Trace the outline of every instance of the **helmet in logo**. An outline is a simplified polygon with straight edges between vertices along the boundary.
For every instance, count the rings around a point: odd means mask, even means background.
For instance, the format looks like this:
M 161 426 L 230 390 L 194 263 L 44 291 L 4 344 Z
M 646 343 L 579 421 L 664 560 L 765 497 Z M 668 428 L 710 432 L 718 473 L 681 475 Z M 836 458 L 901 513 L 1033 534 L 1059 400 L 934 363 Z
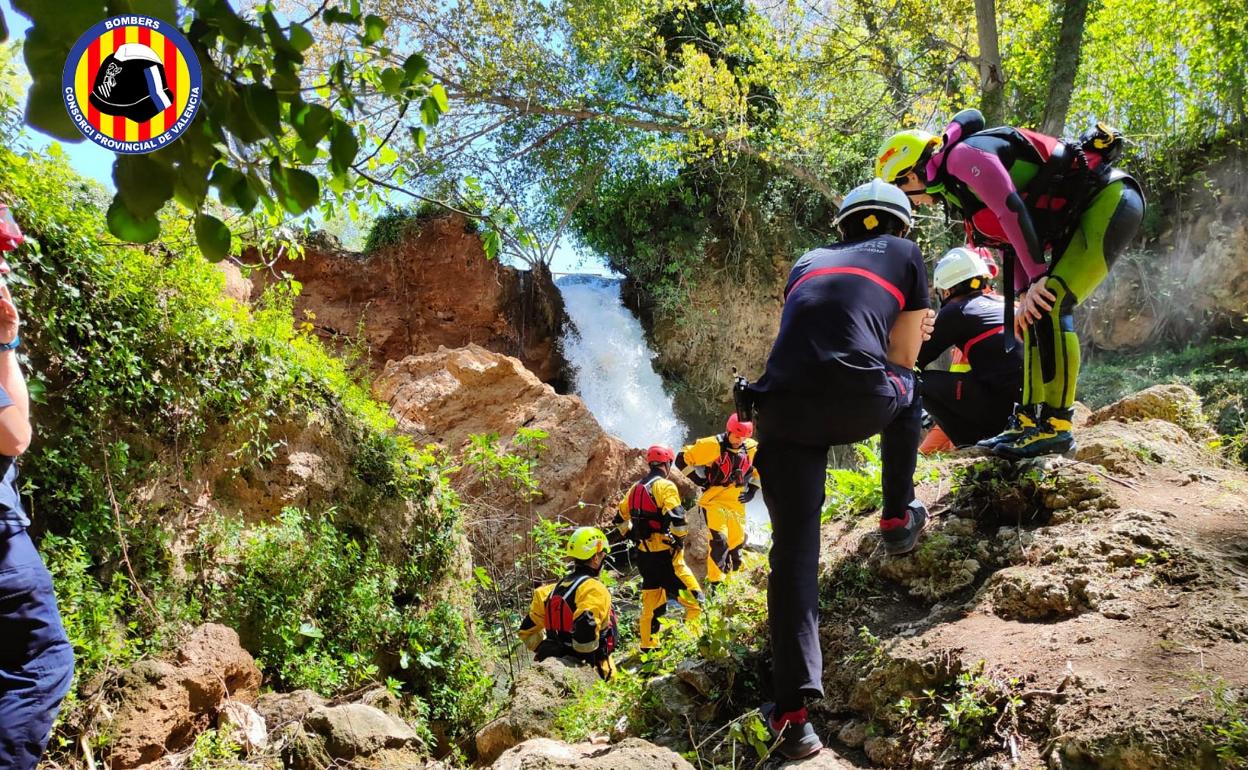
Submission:
M 90 104 L 105 115 L 124 117 L 137 122 L 148 121 L 173 104 L 173 94 L 167 84 L 165 65 L 152 48 L 140 43 L 125 43 L 101 62 L 89 96 Z

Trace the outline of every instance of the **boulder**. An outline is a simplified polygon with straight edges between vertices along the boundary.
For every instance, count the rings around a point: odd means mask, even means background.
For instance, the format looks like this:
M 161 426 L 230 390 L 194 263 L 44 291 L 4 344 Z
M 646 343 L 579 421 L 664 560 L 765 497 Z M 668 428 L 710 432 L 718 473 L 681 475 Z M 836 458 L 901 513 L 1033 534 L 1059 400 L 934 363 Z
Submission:
M 638 738 L 629 738 L 618 744 L 606 746 L 590 743 L 572 745 L 545 738 L 534 738 L 511 748 L 493 763 L 492 770 L 693 770 L 692 766 L 677 753 Z
M 402 749 L 418 747 L 420 743 L 419 737 L 413 729 L 403 721 L 376 708 L 358 702 L 335 706 L 317 706 L 305 718 L 304 725 L 309 731 L 323 738 L 326 752 L 335 759 L 352 760 L 358 757 L 372 755 L 384 749 Z
M 228 699 L 243 704 L 255 703 L 262 677 L 251 656 L 240 646 L 238 636 L 232 629 L 216 624 L 207 624 L 197 628 L 177 652 L 173 662 L 149 659 L 137 662 L 124 672 L 114 692 L 117 699 L 107 724 L 100 727 L 112 736 L 108 761 L 112 770 L 125 770 L 155 761 L 166 753 L 190 746 L 198 732 L 216 723 L 219 712 Z
M 265 693 L 259 697 L 255 708 L 272 730 L 287 724 L 300 723 L 315 707 L 328 705 L 329 700 L 310 690 L 303 689 L 288 693 Z
M 221 708 L 218 714 L 217 726 L 220 731 L 232 734 L 242 746 L 245 752 L 249 754 L 266 749 L 269 743 L 266 722 L 254 708 L 240 701 L 229 700 Z
M 1172 422 L 1159 419 L 1149 418 L 1131 422 L 1105 420 L 1079 432 L 1075 459 L 1100 466 L 1113 473 L 1138 476 L 1156 472 L 1157 466 L 1173 469 L 1183 469 L 1219 463 L 1212 452 L 1197 442 L 1186 430 Z
M 318 239 L 306 244 L 301 258 L 279 257 L 271 270 L 256 270 L 252 277 L 257 293 L 285 272 L 303 286 L 294 306 L 296 323 L 309 323 L 320 337 L 351 347 L 359 339 L 376 369 L 410 355 L 430 353 L 442 346 L 453 348 L 475 343 L 494 351 L 519 357 L 541 380 L 563 387 L 566 365 L 558 346 L 566 315 L 561 296 L 547 267 L 523 272 L 486 257 L 480 237 L 462 215 L 450 214 L 414 224 L 394 243 L 367 255 L 345 251 L 330 239 Z
M 593 686 L 598 679 L 597 674 L 587 666 L 566 664 L 558 659 L 550 658 L 535 664 L 518 675 L 513 685 L 509 706 L 497 718 L 480 729 L 474 738 L 479 760 L 484 763 L 493 761 L 505 751 L 530 738 L 551 736 L 555 734 L 554 722 L 561 710 L 579 693 Z
M 859 720 L 851 720 L 843 725 L 837 735 L 837 739 L 843 744 L 852 748 L 861 748 L 867 738 L 867 725 L 863 722 Z
M 389 362 L 373 387 L 376 398 L 390 405 L 400 429 L 420 443 L 436 442 L 456 453 L 469 445 L 470 435 L 493 433 L 508 442 L 520 427 L 548 433 L 534 470 L 540 496 L 528 501 L 525 493 L 494 482 L 486 483 L 470 467 L 460 472 L 453 483 L 468 504 L 468 522 L 477 562 L 509 570 L 515 557 L 526 548 L 525 536 L 539 518 L 561 518 L 579 524 L 602 524 L 609 521 L 625 487 L 645 472 L 644 454 L 605 433 L 579 397 L 560 395 L 526 369 L 519 360 L 471 345 Z
M 1070 617 L 1097 606 L 1097 593 L 1090 589 L 1087 574 L 1063 574 L 1055 570 L 1017 566 L 1004 569 L 994 574 L 987 584 L 994 612 L 1000 617 L 1013 620 L 1034 621 Z
M 1109 421 L 1129 422 L 1153 419 L 1172 423 L 1182 428 L 1196 441 L 1205 442 L 1216 437 L 1204 418 L 1200 398 L 1189 386 L 1174 383 L 1156 385 L 1125 397 L 1114 403 L 1095 411 L 1088 420 L 1089 427 Z

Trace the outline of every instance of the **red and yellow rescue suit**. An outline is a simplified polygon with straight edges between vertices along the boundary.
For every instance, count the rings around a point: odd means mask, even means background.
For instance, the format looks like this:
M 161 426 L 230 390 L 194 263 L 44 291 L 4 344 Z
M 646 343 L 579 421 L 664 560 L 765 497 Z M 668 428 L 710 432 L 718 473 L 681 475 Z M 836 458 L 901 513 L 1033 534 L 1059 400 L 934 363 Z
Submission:
M 652 649 L 658 646 L 659 619 L 665 614 L 668 597 L 675 598 L 685 609 L 686 623 L 696 622 L 701 614 L 700 601 L 702 597 L 700 585 L 686 563 L 683 554 L 683 539 L 688 533 L 688 527 L 678 488 L 660 473 L 652 470 L 646 477 L 632 486 L 619 504 L 619 510 L 613 522 L 621 533 L 637 544 L 639 570 L 642 577 L 640 629 L 640 645 L 642 649 Z
M 699 439 L 693 444 L 683 448 L 676 458 L 676 467 L 682 470 L 691 466 L 696 469 L 690 476 L 704 489 L 698 501 L 707 521 L 710 544 L 707 567 L 707 581 L 712 584 L 721 582 L 727 573 L 740 568 L 742 550 L 746 542 L 746 516 L 745 505 L 740 498 L 749 488 L 750 497 L 760 485 L 759 475 L 753 463 L 757 442 L 748 438 L 735 448 L 726 433 Z
M 539 661 L 552 657 L 571 657 L 595 668 L 602 679 L 609 679 L 615 671 L 611 656 L 618 638 L 616 617 L 608 589 L 597 577 L 597 572 L 579 564 L 572 572 L 555 583 L 543 585 L 534 592 L 528 617 L 521 624 L 519 635 L 529 649 L 537 654 L 535 659 Z

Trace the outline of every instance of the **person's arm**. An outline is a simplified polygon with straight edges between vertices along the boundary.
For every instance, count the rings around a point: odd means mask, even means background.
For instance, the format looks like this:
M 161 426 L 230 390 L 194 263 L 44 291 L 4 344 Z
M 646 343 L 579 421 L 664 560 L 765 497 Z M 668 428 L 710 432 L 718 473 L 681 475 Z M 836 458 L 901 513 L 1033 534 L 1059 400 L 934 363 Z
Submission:
M 958 322 L 960 314 L 955 306 L 945 305 L 938 314 L 935 321 L 934 329 L 930 338 L 922 343 L 916 362 L 916 368 L 924 369 L 943 354 L 947 349 L 958 343 Z
M 656 503 L 661 511 L 667 516 L 669 533 L 676 538 L 683 539 L 688 533 L 687 514 L 681 502 L 679 490 L 673 482 L 664 479 L 655 482 L 652 488 Z
M 629 492 L 619 503 L 617 512 L 612 522 L 622 536 L 627 537 L 632 527 L 631 516 L 629 505 L 629 497 L 633 488 L 630 487 Z
M 518 634 L 528 649 L 535 652 L 544 638 L 545 602 L 554 585 L 547 585 L 539 588 L 534 592 L 528 615 L 521 624 Z
M 11 457 L 17 457 L 24 453 L 31 443 L 32 431 L 29 416 L 29 398 L 26 384 L 15 350 L 0 352 L 0 404 L 0 454 Z M 18 313 L 7 286 L 0 280 L 0 343 L 9 343 L 17 336 L 20 323 Z
M 932 311 L 925 309 L 902 312 L 890 331 L 890 341 L 887 357 L 890 362 L 907 369 L 914 369 L 924 337 L 923 322 Z
M 1043 260 L 1043 248 L 1025 204 L 1014 185 L 1012 178 L 997 154 L 974 144 L 974 140 L 969 140 L 953 147 L 948 154 L 946 171 L 967 186 L 996 216 L 1028 281 L 1033 282 L 1045 274 L 1047 267 Z
M 577 614 L 573 623 L 573 648 L 576 653 L 587 654 L 597 651 L 600 645 L 601 633 L 609 626 L 611 601 L 610 593 L 602 583 L 595 579 L 588 579 L 579 587 L 576 598 Z

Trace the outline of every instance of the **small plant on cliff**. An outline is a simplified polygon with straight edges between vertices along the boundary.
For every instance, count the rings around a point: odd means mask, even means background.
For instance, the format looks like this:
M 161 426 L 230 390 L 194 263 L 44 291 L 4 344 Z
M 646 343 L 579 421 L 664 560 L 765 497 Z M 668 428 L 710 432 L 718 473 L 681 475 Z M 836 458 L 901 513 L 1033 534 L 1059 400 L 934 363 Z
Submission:
M 1209 677 L 1198 678 L 1197 684 L 1211 707 L 1214 718 L 1202 728 L 1214 745 L 1215 752 L 1228 770 L 1241 770 L 1248 767 L 1248 698 L 1242 690 L 1232 689 L 1224 679 Z

